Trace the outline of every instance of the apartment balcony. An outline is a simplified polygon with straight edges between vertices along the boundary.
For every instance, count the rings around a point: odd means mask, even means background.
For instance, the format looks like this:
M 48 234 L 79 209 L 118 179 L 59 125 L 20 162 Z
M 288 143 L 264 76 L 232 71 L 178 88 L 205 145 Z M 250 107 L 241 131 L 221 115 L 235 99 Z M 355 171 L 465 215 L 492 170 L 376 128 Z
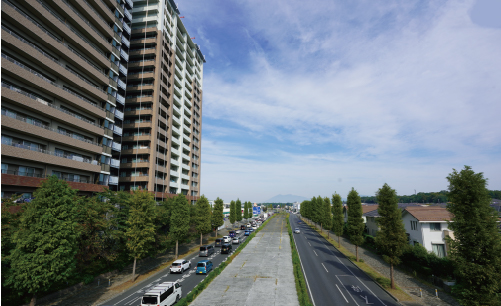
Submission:
M 123 116 L 124 116 L 123 112 L 119 111 L 121 110 L 115 109 L 115 114 L 114 112 L 115 117 L 121 120 L 123 120 Z
M 182 184 L 181 182 L 181 189 L 185 190 L 189 190 L 189 186 L 185 184 Z
M 171 148 L 170 152 L 171 150 L 171 154 L 172 153 L 178 156 L 180 156 L 180 154 L 179 150 L 175 149 L 176 148 Z
M 173 121 L 177 123 L 177 124 L 181 126 L 182 125 L 180 119 L 179 120 L 176 116 L 172 116 Z
M 175 135 L 180 135 L 181 133 L 179 129 L 177 127 L 173 126 L 172 127 L 173 136 L 175 132 Z
M 122 128 L 121 128 L 118 126 L 114 125 L 113 130 L 114 133 L 120 136 L 122 136 Z
M 131 33 L 131 29 L 124 21 L 122 24 L 123 28 L 125 31 L 126 32 L 130 35 Z
M 173 187 L 178 188 L 178 183 L 170 181 L 169 184 L 170 187 Z
M 116 97 L 116 101 L 122 104 L 123 106 L 125 103 L 125 98 L 119 94 L 117 92 Z
M 179 108 L 174 104 L 173 105 L 173 110 L 174 114 L 175 114 L 179 116 L 182 114 Z M 175 94 L 174 97 L 176 97 Z
M 34 148 L 22 145 L 4 141 L 1 146 L 2 156 L 6 156 L 21 159 L 39 162 L 41 163 L 54 165 L 94 172 L 100 172 L 101 168 L 100 163 L 96 160 L 91 160 L 72 155 L 59 154 L 55 152 L 42 149 Z
M 184 174 L 181 173 L 181 178 L 187 180 L 191 179 L 190 178 L 188 175 Z
M 143 109 L 139 109 L 127 111 L 127 109 L 126 108 L 125 115 L 129 116 L 130 115 L 152 115 L 153 113 L 153 112 L 152 108 L 141 108 Z
M 144 55 L 152 55 L 156 54 L 156 48 L 154 47 L 147 47 L 149 48 L 144 48 L 137 50 L 130 50 L 129 52 L 129 56 Z M 154 18 L 156 18 L 155 16 Z
M 146 60 L 141 60 L 129 61 L 128 64 L 128 68 L 133 68 L 144 67 L 150 67 L 155 66 L 155 59 L 144 59 Z
M 171 170 L 169 171 L 171 172 L 169 172 L 171 176 L 178 177 L 179 177 L 179 173 L 177 171 Z
M 136 47 L 145 44 L 152 44 L 157 42 L 157 38 L 156 36 L 154 37 L 143 37 L 139 38 L 131 39 L 130 43 L 134 46 Z
M 124 65 L 120 64 L 119 69 L 122 74 L 126 76 L 127 76 L 127 69 Z
M 27 187 L 33 187 L 38 188 L 41 184 L 47 177 L 46 175 L 35 176 L 26 176 L 24 172 L 12 171 L 2 171 L 1 179 L 2 181 L 2 185 L 20 186 Z M 92 192 L 94 193 L 103 191 L 103 186 L 98 184 L 94 184 L 89 181 L 85 183 L 85 180 L 79 180 L 78 182 L 73 180 L 67 180 L 69 179 L 64 177 L 60 178 L 67 181 L 70 186 L 74 189 L 81 191 Z
M 183 139 L 190 143 L 191 143 L 191 138 L 183 133 Z
M 112 145 L 112 149 L 116 151 L 119 151 L 120 153 L 121 149 L 121 144 L 116 142 L 113 142 Z
M 116 159 L 111 159 L 110 166 L 116 168 L 120 168 L 120 161 Z
M 117 185 L 119 181 L 119 178 L 116 176 L 110 176 L 109 179 L 108 184 L 111 185 Z
M 120 166 L 121 169 L 128 169 L 143 168 L 147 168 L 150 166 L 149 161 L 140 161 L 140 162 L 122 163 Z
M 119 87 L 125 90 L 126 90 L 126 86 L 125 82 L 124 82 L 120 79 L 118 79 L 117 83 Z
M 181 98 L 180 98 L 176 95 L 174 94 L 173 96 L 175 101 L 180 105 L 181 105 L 183 104 Z
M 150 152 L 150 148 L 148 147 L 144 148 L 134 149 L 127 149 L 121 150 L 121 154 L 122 156 L 128 154 L 149 154 Z
M 128 76 L 128 81 L 132 81 L 144 79 L 154 79 L 155 77 L 155 73 L 153 72 L 148 71 L 146 72 L 137 72 L 129 73 Z
M 180 145 L 180 142 L 177 138 L 173 137 L 171 139 L 172 142 L 178 145 Z
M 132 0 L 126 0 L 126 2 L 131 9 L 133 8 L 133 4 Z
M 149 175 L 147 174 L 141 174 L 143 175 L 132 176 L 120 177 L 119 180 L 121 182 L 148 182 L 149 178 Z
M 179 166 L 179 162 L 178 161 L 173 159 L 172 157 L 170 161 L 171 165 L 174 165 Z
M 181 167 L 186 170 L 190 170 L 190 166 L 184 163 L 181 163 Z
M 129 57 L 128 53 L 125 51 L 123 50 L 125 49 L 121 49 L 120 52 L 120 54 L 122 57 L 123 58 L 127 61 L 128 61 Z
M 126 9 L 124 7 L 123 12 L 124 10 L 124 15 L 130 20 L 128 21 L 132 21 L 132 16 L 130 12 Z
M 128 39 L 126 38 L 124 34 L 122 34 L 121 37 L 121 42 L 127 46 L 129 49 L 130 47 L 130 43 Z
M 183 149 L 190 151 L 191 151 L 191 148 L 187 145 L 184 143 L 182 145 Z
M 152 122 L 150 121 L 143 121 L 145 122 L 140 122 L 128 123 L 124 122 L 123 127 L 124 129 L 137 128 L 152 128 Z

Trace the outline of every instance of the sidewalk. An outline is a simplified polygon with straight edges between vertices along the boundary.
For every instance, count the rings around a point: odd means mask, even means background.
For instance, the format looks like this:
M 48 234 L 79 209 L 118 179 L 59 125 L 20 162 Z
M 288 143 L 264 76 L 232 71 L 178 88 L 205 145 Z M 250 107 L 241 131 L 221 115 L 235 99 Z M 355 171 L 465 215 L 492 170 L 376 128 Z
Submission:
M 441 306 L 447 306 L 451 305 L 456 306 L 461 306 L 458 302 L 448 294 L 442 291 L 438 291 L 439 298 L 436 298 L 435 293 L 435 287 L 431 287 L 408 275 L 394 266 L 394 278 L 397 285 L 415 300 L 412 302 L 401 302 L 402 304 L 410 306 L 418 305 Z M 362 247 L 358 247 L 359 257 L 366 263 L 384 276 L 390 279 L 390 265 L 383 260 L 380 256 Z M 356 252 L 355 246 L 350 243 L 349 239 L 341 237 L 341 245 L 353 254 Z M 330 230 L 330 234 L 337 242 L 337 236 Z M 419 288 L 422 290 L 422 298 L 420 297 Z
M 73 293 L 62 292 L 54 294 L 49 298 L 41 298 L 37 303 L 37 305 L 79 306 L 98 305 L 103 302 L 112 298 L 123 291 L 127 285 L 131 286 L 131 283 L 125 284 L 132 278 L 132 264 L 122 270 L 109 277 L 100 279 L 96 278 L 93 283 L 84 286 L 78 289 Z M 136 266 L 136 274 L 139 275 L 145 274 L 165 263 L 173 260 L 175 256 L 175 248 L 174 248 L 155 258 L 147 258 L 138 262 Z M 179 254 L 187 253 L 190 249 L 199 245 L 200 241 L 199 238 L 188 244 L 179 245 Z M 229 229 L 218 230 L 218 235 L 227 235 Z M 208 235 L 203 238 L 203 243 L 207 243 Z M 111 287 L 108 287 L 108 279 L 111 279 Z M 213 238 L 215 235 L 215 231 L 209 235 Z

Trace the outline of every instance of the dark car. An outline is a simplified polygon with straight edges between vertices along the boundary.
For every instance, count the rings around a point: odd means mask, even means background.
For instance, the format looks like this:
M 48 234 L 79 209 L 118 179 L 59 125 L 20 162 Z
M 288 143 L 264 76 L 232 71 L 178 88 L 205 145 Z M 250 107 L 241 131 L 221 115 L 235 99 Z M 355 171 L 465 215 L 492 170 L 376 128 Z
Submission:
M 249 236 L 250 234 L 250 230 L 249 232 L 248 230 L 244 232 L 244 236 Z
M 245 228 L 245 225 L 241 225 L 240 229 L 243 230 L 245 230 L 246 226 Z
M 228 254 L 232 252 L 232 245 L 230 244 L 223 244 L 221 247 L 221 254 Z
M 223 243 L 223 239 L 221 238 L 217 238 L 215 241 L 215 245 L 216 247 L 220 247 Z
M 234 231 L 229 231 L 229 235 L 232 239 L 233 238 L 236 236 L 236 232 Z

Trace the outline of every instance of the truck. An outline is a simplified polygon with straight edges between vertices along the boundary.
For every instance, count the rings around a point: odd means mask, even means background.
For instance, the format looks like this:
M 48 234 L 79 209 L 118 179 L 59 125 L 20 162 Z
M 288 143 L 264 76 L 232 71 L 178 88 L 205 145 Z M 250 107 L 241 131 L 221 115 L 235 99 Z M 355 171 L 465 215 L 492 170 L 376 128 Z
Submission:
M 268 213 L 264 213 L 263 218 L 266 219 L 268 218 Z

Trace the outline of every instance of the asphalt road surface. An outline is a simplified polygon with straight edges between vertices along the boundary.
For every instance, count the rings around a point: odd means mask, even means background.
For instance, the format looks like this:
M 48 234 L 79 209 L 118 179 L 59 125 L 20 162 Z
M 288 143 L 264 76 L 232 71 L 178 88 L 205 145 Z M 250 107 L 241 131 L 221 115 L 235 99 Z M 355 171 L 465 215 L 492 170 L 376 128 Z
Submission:
M 300 220 L 299 216 L 291 214 L 289 218 L 293 232 L 297 226 L 300 230 L 301 234 L 294 234 L 295 243 L 301 260 L 302 266 L 306 279 L 310 296 L 314 305 L 355 305 L 360 306 L 364 305 L 387 306 L 400 305 L 361 270 L 360 270 L 328 242 L 322 236 Z
M 194 255 L 185 258 L 191 262 L 192 268 L 181 274 L 171 274 L 168 267 L 156 279 L 154 279 L 144 282 L 132 287 L 121 294 L 101 305 L 101 306 L 122 305 L 129 306 L 141 304 L 141 298 L 143 294 L 158 284 L 164 282 L 179 282 L 182 286 L 182 297 L 184 297 L 204 279 L 207 276 L 203 274 L 196 274 L 196 267 L 198 262 L 202 260 L 211 260 L 213 263 L 213 269 L 219 266 L 230 254 L 220 254 L 221 248 L 216 246 L 214 254 L 208 257 L 199 257 L 198 252 Z M 242 239 L 241 242 L 245 241 L 244 231 L 241 231 L 241 233 L 236 235 Z M 234 244 L 233 247 L 233 251 L 240 245 Z

